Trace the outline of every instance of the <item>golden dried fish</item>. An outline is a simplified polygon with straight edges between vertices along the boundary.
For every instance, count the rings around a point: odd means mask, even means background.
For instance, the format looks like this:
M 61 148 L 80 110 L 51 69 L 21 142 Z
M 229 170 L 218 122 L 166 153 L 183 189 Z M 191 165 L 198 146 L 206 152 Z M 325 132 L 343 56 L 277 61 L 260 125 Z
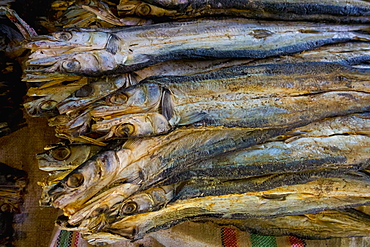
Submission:
M 292 215 L 312 214 L 324 210 L 345 207 L 351 207 L 370 203 L 369 186 L 370 186 L 368 178 L 354 176 L 353 178 L 328 178 L 320 179 L 304 184 L 285 186 L 280 187 L 266 191 L 251 192 L 218 196 L 213 196 L 179 200 L 157 211 L 135 215 L 128 216 L 106 227 L 103 231 L 112 233 L 128 239 L 139 239 L 143 237 L 145 233 L 164 229 L 194 217 L 203 216 L 222 218 L 241 218 L 272 217 Z
M 130 215 L 144 213 L 159 210 L 173 199 L 177 185 L 170 185 L 150 188 L 142 192 L 137 193 L 131 196 L 127 199 L 127 195 L 119 195 L 121 187 L 126 187 L 125 189 L 127 192 L 127 184 L 111 189 L 85 203 L 83 208 L 68 218 L 68 223 L 70 226 L 77 225 L 79 229 L 88 228 L 95 231 L 106 226 L 108 224 L 117 218 L 121 218 Z
M 297 172 L 328 167 L 344 167 L 359 169 L 369 162 L 370 156 L 369 150 L 370 142 L 370 120 L 366 114 L 353 115 L 330 118 L 320 121 L 298 128 L 279 137 L 274 138 L 262 144 L 253 146 L 249 148 L 232 152 L 210 159 L 202 161 L 195 165 L 190 167 L 185 171 L 175 176 L 161 175 L 168 178 L 166 183 L 172 183 L 192 179 L 207 179 L 211 177 L 215 179 L 234 179 L 243 178 L 268 174 Z
M 369 92 L 368 79 L 368 71 L 333 63 L 309 62 L 305 63 L 279 64 L 270 64 L 254 66 L 238 66 L 203 74 L 179 77 L 160 77 L 149 79 L 130 87 L 119 90 L 107 97 L 105 101 L 92 108 L 90 114 L 95 120 L 93 131 L 104 131 L 112 133 L 121 126 L 132 126 L 128 136 L 134 136 L 136 129 L 141 129 L 147 126 L 140 115 L 135 123 L 132 119 L 139 113 L 158 113 L 163 115 L 171 127 L 196 123 L 217 126 L 259 128 L 294 125 L 306 120 L 315 121 L 328 116 L 342 115 L 350 113 L 346 110 L 341 113 L 337 112 L 342 107 L 354 107 L 360 112 L 366 110 L 367 97 L 365 92 Z M 350 103 L 353 97 L 357 97 L 356 104 Z M 361 101 L 364 105 L 360 108 L 355 107 Z M 151 126 L 144 132 L 150 135 Z M 159 129 L 152 133 L 161 133 Z
M 349 172 L 358 170 L 349 166 L 345 168 L 331 168 L 321 169 L 304 172 L 299 172 L 273 175 L 259 176 L 246 179 L 226 181 L 221 182 L 209 176 L 208 179 L 192 181 L 181 184 L 174 184 L 158 187 L 152 187 L 143 192 L 138 193 L 126 199 L 124 194 L 120 194 L 122 187 L 113 188 L 85 203 L 83 208 L 69 217 L 68 224 L 77 226 L 78 230 L 85 229 L 92 231 L 98 231 L 105 226 L 110 224 L 113 221 L 117 221 L 129 215 L 150 212 L 148 211 L 158 210 L 170 202 L 192 198 L 210 196 L 215 196 L 269 190 L 278 187 L 306 183 L 321 178 L 340 177 Z M 161 192 L 161 200 L 143 200 L 148 198 L 148 194 L 151 194 L 155 192 Z M 179 192 L 174 191 L 178 186 Z M 169 190 L 171 193 L 165 192 Z M 128 212 L 130 208 L 132 212 Z
M 66 145 L 61 143 L 55 145 L 51 148 L 47 148 L 47 151 L 36 155 L 38 161 L 39 169 L 46 171 L 51 171 L 70 170 L 75 168 L 83 163 L 94 155 L 98 153 L 102 148 L 98 146 L 85 144 L 74 144 Z
M 191 226 L 196 223 L 201 224 L 216 224 L 221 226 L 236 227 L 243 231 L 249 231 L 254 233 L 258 233 L 262 235 L 278 236 L 291 235 L 307 239 L 321 239 L 341 237 L 355 237 L 368 236 L 369 232 L 369 215 L 363 213 L 354 209 L 340 210 L 327 210 L 312 214 L 267 218 L 228 219 L 202 216 L 192 218 L 186 220 L 192 222 Z M 115 234 L 107 232 L 97 232 L 95 233 L 86 233 L 82 234 L 83 238 L 87 240 L 89 244 L 96 245 L 112 244 L 119 241 L 129 241 L 125 237 Z M 156 234 L 161 235 L 161 230 Z M 202 226 L 198 229 L 204 229 Z
M 113 183 L 120 181 L 129 184 L 142 186 L 144 184 L 146 188 L 158 182 L 162 178 L 154 176 L 164 170 L 172 168 L 179 171 L 200 161 L 205 158 L 210 158 L 222 153 L 254 145 L 264 141 L 272 137 L 286 132 L 286 129 L 271 129 L 250 131 L 243 128 L 232 128 L 226 129 L 222 127 L 205 128 L 199 127 L 197 128 L 190 128 L 178 129 L 172 132 L 167 135 L 149 138 L 143 138 L 127 141 L 119 150 L 115 151 L 111 150 L 100 153 L 96 156 L 78 167 L 65 178 L 48 191 L 49 196 L 45 201 L 56 207 L 63 208 L 66 215 L 70 215 L 81 208 L 86 201 L 90 199 L 105 187 L 109 186 Z M 127 197 L 133 192 L 127 191 Z
M 100 31 L 81 29 L 81 31 L 67 31 L 54 33 L 53 36 L 40 37 L 24 46 L 37 52 L 32 54 L 27 63 L 28 68 L 25 73 L 33 73 L 32 67 L 36 66 L 38 73 L 43 73 L 57 72 L 88 76 L 129 72 L 160 62 L 176 59 L 195 58 L 199 59 L 222 58 L 265 58 L 270 56 L 285 55 L 296 53 L 329 44 L 355 40 L 361 40 L 366 41 L 370 40 L 368 34 L 359 31 L 366 31 L 368 27 L 361 25 L 331 25 L 316 23 L 289 23 L 269 22 L 240 19 L 227 19 L 223 20 L 207 20 L 172 23 L 164 23 L 144 26 L 115 29 L 99 29 Z
M 232 16 L 241 16 L 250 18 L 286 20 L 299 20 L 322 21 L 345 22 L 369 22 L 370 5 L 367 1 L 355 0 L 348 1 L 340 0 L 335 2 L 328 0 L 323 1 L 315 0 L 304 0 L 290 1 L 278 0 L 246 1 L 207 0 L 145 0 L 141 1 L 133 0 L 121 0 L 117 7 L 118 13 L 122 16 L 130 15 L 139 16 L 159 17 L 180 18 L 186 18 L 215 15 Z

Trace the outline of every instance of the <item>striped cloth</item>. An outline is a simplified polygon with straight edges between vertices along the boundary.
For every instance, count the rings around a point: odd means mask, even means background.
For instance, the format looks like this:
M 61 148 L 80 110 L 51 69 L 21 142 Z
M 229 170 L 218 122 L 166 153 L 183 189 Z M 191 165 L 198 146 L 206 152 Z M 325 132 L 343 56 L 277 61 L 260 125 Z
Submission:
M 220 235 L 222 246 L 219 247 L 306 247 L 305 241 L 296 237 L 291 236 L 281 237 L 265 236 L 254 234 L 247 234 L 248 238 L 241 236 L 242 232 L 234 228 L 228 227 L 221 227 L 220 230 L 221 234 Z M 54 237 L 50 247 L 87 247 L 89 246 L 86 241 L 82 239 L 81 234 L 77 232 L 71 232 L 63 230 L 59 230 Z M 126 243 L 116 244 L 113 246 L 136 246 L 136 244 Z M 200 246 L 199 243 L 194 243 L 194 246 Z M 173 246 L 169 242 L 169 245 L 162 245 L 165 246 Z M 245 235 L 244 231 L 243 235 Z

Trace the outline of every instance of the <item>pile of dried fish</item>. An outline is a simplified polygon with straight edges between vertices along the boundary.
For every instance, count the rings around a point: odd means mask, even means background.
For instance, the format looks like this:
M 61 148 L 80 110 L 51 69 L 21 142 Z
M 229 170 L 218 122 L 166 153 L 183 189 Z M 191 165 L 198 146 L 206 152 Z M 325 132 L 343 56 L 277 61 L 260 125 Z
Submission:
M 25 122 L 22 110 L 23 97 L 26 93 L 26 87 L 21 80 L 22 71 L 17 59 L 21 55 L 24 50 L 20 45 L 20 42 L 24 39 L 22 35 L 11 26 L 15 27 L 11 22 L 6 19 L 2 19 L 0 14 L 0 93 L 0 137 L 8 134 L 24 126 Z M 1 14 L 2 9 L 0 6 L 0 12 Z
M 370 216 L 355 208 L 370 203 L 370 151 L 370 68 L 368 63 L 370 56 L 369 2 L 360 0 L 342 1 L 326 1 L 304 0 L 289 2 L 276 0 L 246 1 L 166 1 L 162 0 L 134 1 L 123 0 L 118 4 L 94 1 L 56 2 L 52 5 L 58 13 L 52 35 L 31 36 L 24 46 L 32 52 L 25 64 L 23 79 L 31 85 L 28 94 L 31 98 L 24 106 L 31 116 L 48 118 L 62 142 L 46 147 L 44 153 L 37 155 L 40 169 L 49 172 L 50 176 L 39 184 L 43 187 L 41 204 L 63 209 L 64 215 L 56 221 L 63 229 L 82 232 L 91 244 L 111 243 L 122 240 L 138 240 L 147 233 L 167 228 L 185 221 L 211 221 L 217 224 L 234 226 L 263 234 L 280 235 L 290 234 L 302 237 L 323 239 L 334 237 L 369 236 Z
M 13 239 L 13 229 L 12 225 L 13 219 L 15 213 L 20 213 L 20 207 L 23 201 L 24 190 L 26 186 L 27 182 L 27 175 L 24 171 L 10 167 L 3 163 L 0 163 L 0 215 L 0 244 L 3 246 L 14 246 L 11 243 Z

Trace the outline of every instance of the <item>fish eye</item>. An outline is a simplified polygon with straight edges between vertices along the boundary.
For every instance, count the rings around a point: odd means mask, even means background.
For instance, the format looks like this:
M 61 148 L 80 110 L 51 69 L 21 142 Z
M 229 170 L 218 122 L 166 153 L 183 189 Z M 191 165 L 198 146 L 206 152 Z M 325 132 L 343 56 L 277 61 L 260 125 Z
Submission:
M 65 160 L 69 158 L 71 154 L 71 150 L 67 147 L 58 147 L 58 148 L 50 150 L 50 153 L 53 158 L 60 161 Z
M 76 172 L 78 173 L 74 173 L 69 176 L 66 183 L 68 187 L 75 188 L 76 188 L 82 185 L 84 181 L 84 176 L 80 173 Z
M 53 109 L 57 104 L 57 102 L 53 100 L 48 100 L 46 101 L 45 101 L 40 104 L 40 108 L 41 110 L 45 110 L 45 111 Z
M 134 133 L 135 129 L 134 125 L 127 123 L 120 125 L 117 130 L 119 134 L 123 135 L 128 136 L 132 135 Z
M 80 69 L 81 67 L 81 66 L 80 62 L 74 59 L 71 61 L 64 61 L 62 64 L 62 68 L 67 72 L 74 72 Z
M 76 91 L 75 94 L 76 97 L 86 97 L 91 96 L 94 92 L 94 88 L 90 85 L 86 85 Z
M 108 97 L 106 101 L 108 104 L 119 105 L 123 104 L 127 102 L 128 98 L 125 94 L 117 94 L 119 95 L 115 95 Z
M 132 214 L 136 212 L 138 207 L 137 203 L 132 201 L 126 203 L 125 204 L 121 210 L 121 214 L 126 215 Z
M 151 7 L 147 4 L 143 4 L 139 5 L 136 9 L 136 14 L 141 15 L 139 16 L 144 16 L 149 15 L 151 11 Z
M 11 212 L 12 210 L 12 206 L 9 204 L 5 203 L 1 205 L 0 210 L 0 211 L 5 212 Z
M 58 32 L 60 33 L 56 33 L 54 34 L 54 38 L 55 38 L 59 40 L 66 41 L 70 41 L 68 40 L 72 39 L 73 36 L 71 32 Z

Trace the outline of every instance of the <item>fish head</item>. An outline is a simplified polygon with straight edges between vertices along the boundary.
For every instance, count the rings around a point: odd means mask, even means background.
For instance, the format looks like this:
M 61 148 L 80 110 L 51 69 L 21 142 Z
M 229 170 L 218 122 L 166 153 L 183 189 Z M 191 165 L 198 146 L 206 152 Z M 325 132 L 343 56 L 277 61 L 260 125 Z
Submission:
M 63 144 L 57 144 L 51 148 L 47 148 L 48 150 L 42 153 L 36 155 L 38 162 L 40 170 L 48 171 L 65 170 L 75 168 L 83 163 L 88 159 L 98 152 L 102 148 L 96 145 L 76 144 L 67 145 Z
M 86 47 L 86 49 L 103 49 L 108 42 L 111 34 L 104 32 L 85 32 L 75 31 L 69 30 L 71 31 L 65 31 L 55 32 L 51 35 L 46 36 L 44 35 L 33 37 L 31 41 L 25 44 L 24 43 L 24 48 L 33 49 L 53 49 L 57 50 L 60 49 L 82 47 Z
M 110 183 L 114 178 L 120 166 L 119 161 L 115 153 L 115 151 L 109 150 L 96 155 L 75 169 L 47 192 L 53 205 L 58 208 L 65 208 L 68 204 L 68 209 L 69 213 L 75 212 L 81 205 L 96 194 L 101 189 Z
M 63 114 L 68 112 L 75 111 L 96 101 L 106 96 L 125 85 L 128 83 L 128 75 L 122 75 L 115 77 L 101 77 L 97 79 L 90 78 L 90 83 L 85 85 L 73 93 L 67 98 L 59 103 L 57 107 L 60 113 Z
M 137 191 L 140 186 L 135 184 L 129 183 L 124 183 L 112 188 L 100 194 L 95 196 L 84 204 L 84 207 L 69 217 L 68 223 L 72 225 L 87 225 L 83 222 L 92 218 L 98 217 L 102 214 L 105 214 L 107 219 L 111 217 L 115 211 L 117 216 L 117 208 L 130 196 Z
M 29 102 L 24 103 L 23 105 L 26 111 L 30 116 L 37 117 L 49 117 L 57 115 L 57 111 L 56 107 L 58 103 L 58 102 L 46 96 Z
M 69 73 L 87 76 L 97 75 L 101 75 L 102 72 L 112 70 L 118 66 L 115 59 L 114 55 L 106 51 L 90 51 L 88 52 L 84 52 L 75 54 L 68 58 L 56 63 L 57 66 L 53 69 L 52 68 L 50 72 L 58 71 L 62 73 Z
M 156 206 L 155 203 L 148 193 L 140 193 L 130 197 L 129 199 L 123 202 L 119 210 L 119 217 L 123 217 L 136 214 L 143 213 L 151 211 Z
M 115 55 L 105 50 L 91 50 L 87 51 L 80 51 L 63 53 L 52 56 L 47 56 L 39 58 L 29 59 L 26 63 L 27 66 L 25 78 L 45 76 L 49 74 L 53 75 L 56 73 L 67 74 L 79 76 L 99 76 L 108 71 L 115 69 L 119 64 L 124 63 L 127 56 Z
M 138 113 L 136 114 L 131 114 L 103 121 L 96 121 L 92 126 L 92 131 L 99 132 L 107 132 L 111 133 L 107 136 L 120 138 L 127 137 L 136 137 L 151 136 L 168 132 L 172 128 L 167 120 L 162 114 L 158 113 Z
M 160 85 L 153 83 L 141 83 L 119 90 L 105 98 L 105 102 L 102 102 L 100 106 L 98 106 L 91 110 L 91 115 L 94 117 L 102 117 L 114 114 L 117 115 L 122 115 L 134 113 L 139 113 L 153 111 L 158 111 L 161 102 L 162 94 L 162 88 Z

